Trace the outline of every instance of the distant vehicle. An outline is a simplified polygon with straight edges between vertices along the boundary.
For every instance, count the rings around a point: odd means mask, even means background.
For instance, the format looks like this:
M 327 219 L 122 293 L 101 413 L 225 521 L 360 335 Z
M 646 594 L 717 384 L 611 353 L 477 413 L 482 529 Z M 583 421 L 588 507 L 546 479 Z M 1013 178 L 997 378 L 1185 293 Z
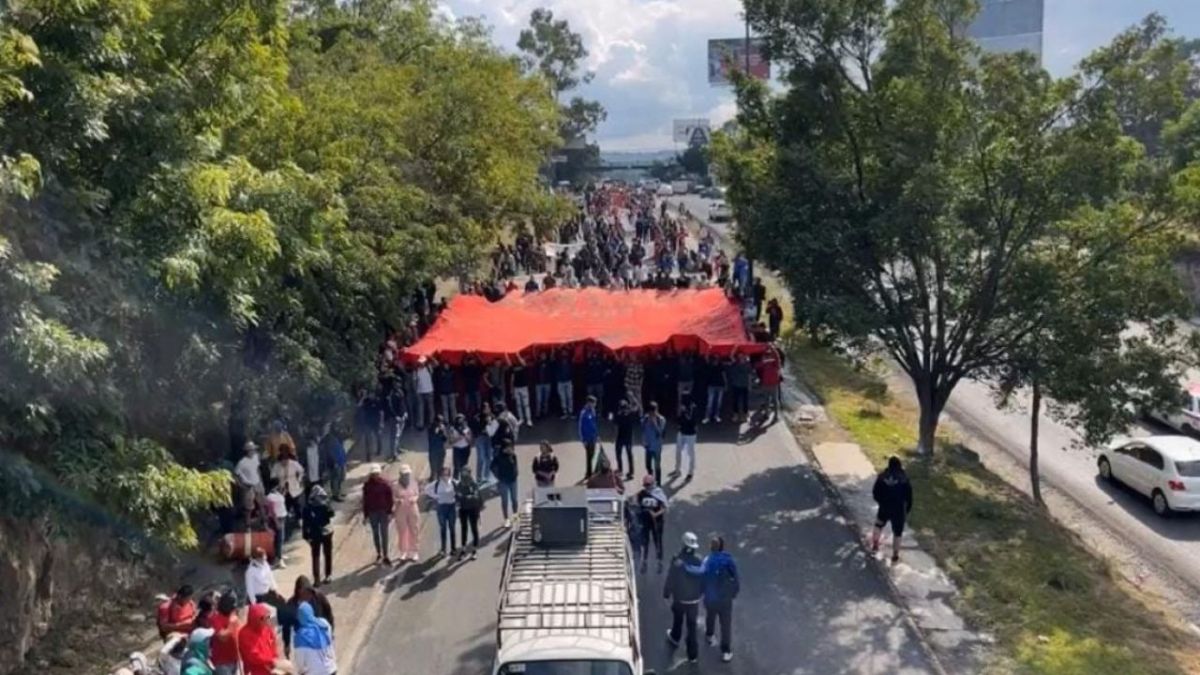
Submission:
M 1115 441 L 1097 460 L 1099 475 L 1104 479 L 1121 483 L 1150 498 L 1154 511 L 1161 516 L 1167 516 L 1173 511 L 1200 511 L 1200 441 L 1186 436 L 1165 435 Z
M 732 210 L 725 202 L 713 202 L 710 206 L 708 214 L 708 220 L 712 222 L 727 222 L 732 220 Z
M 501 580 L 497 627 L 497 655 L 493 675 L 653 675 L 653 671 L 643 671 L 634 562 L 624 526 L 624 505 L 621 495 L 613 490 L 587 490 L 587 543 L 570 547 L 539 547 L 541 533 L 534 527 L 532 500 L 523 504 L 518 524 L 511 534 Z
M 1163 411 L 1148 410 L 1143 413 L 1145 417 L 1181 433 L 1193 436 L 1200 435 L 1200 382 L 1190 385 L 1180 393 L 1178 406 Z
M 687 194 L 691 186 L 690 182 L 686 180 L 678 180 L 670 182 L 674 194 L 681 195 Z
M 673 196 L 675 192 L 672 185 L 668 184 L 661 184 L 657 189 L 657 194 L 660 196 Z
M 714 187 L 707 187 L 699 193 L 701 197 L 709 199 L 722 199 L 724 196 L 720 188 Z

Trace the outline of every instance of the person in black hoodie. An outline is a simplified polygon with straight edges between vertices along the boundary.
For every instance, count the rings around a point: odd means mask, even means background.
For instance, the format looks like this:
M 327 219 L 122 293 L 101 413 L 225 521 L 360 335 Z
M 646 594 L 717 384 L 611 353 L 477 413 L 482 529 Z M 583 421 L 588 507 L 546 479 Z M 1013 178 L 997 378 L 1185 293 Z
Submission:
M 699 568 L 701 561 L 696 554 L 698 539 L 694 533 L 686 532 L 682 539 L 683 547 L 673 559 L 664 585 L 663 598 L 671 601 L 672 617 L 672 626 L 667 632 L 667 639 L 672 645 L 677 647 L 686 627 L 686 645 L 688 660 L 693 663 L 698 660 L 698 648 L 697 625 L 699 605 L 704 594 L 704 585 L 702 577 L 689 573 L 687 567 Z
M 519 513 L 517 479 L 518 481 L 518 465 L 514 447 L 512 441 L 506 441 L 492 460 L 491 469 L 493 476 L 497 479 L 505 528 L 511 527 Z
M 313 578 L 313 582 L 316 587 L 328 583 L 332 576 L 333 531 L 330 524 L 334 513 L 329 505 L 326 493 L 322 487 L 318 485 L 313 487 L 308 501 L 303 510 L 302 527 L 303 538 L 310 544 Z M 320 565 L 323 552 L 324 558 L 325 579 L 320 576 Z
M 872 552 L 878 552 L 883 528 L 890 521 L 893 534 L 893 548 L 892 563 L 898 562 L 902 535 L 907 517 L 913 506 L 913 490 L 899 458 L 892 455 L 888 461 L 888 466 L 876 479 L 873 489 L 873 497 L 879 506 L 872 539 Z
M 620 474 L 625 471 L 625 461 L 628 461 L 628 471 L 625 475 L 625 480 L 632 480 L 634 475 L 633 445 L 634 431 L 640 424 L 640 415 L 638 410 L 630 405 L 628 400 L 621 399 L 618 405 L 615 422 L 617 429 L 614 450 L 616 457 L 617 473 Z

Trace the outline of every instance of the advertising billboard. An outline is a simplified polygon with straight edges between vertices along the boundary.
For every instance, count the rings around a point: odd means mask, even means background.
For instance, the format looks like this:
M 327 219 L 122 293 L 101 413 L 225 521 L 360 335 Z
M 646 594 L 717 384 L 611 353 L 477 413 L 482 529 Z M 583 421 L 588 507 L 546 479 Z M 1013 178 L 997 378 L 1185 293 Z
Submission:
M 687 119 L 675 119 L 673 125 L 673 142 L 691 145 L 706 145 L 709 141 L 711 133 L 709 120 L 705 118 L 691 118 Z
M 731 70 L 744 70 L 746 66 L 746 55 L 747 41 L 743 38 L 732 38 L 730 39 L 713 39 L 708 41 L 708 80 L 711 85 L 728 85 L 731 80 Z M 764 41 L 758 38 L 751 38 L 749 42 L 749 74 L 756 79 L 765 80 L 770 78 L 770 64 L 764 54 Z

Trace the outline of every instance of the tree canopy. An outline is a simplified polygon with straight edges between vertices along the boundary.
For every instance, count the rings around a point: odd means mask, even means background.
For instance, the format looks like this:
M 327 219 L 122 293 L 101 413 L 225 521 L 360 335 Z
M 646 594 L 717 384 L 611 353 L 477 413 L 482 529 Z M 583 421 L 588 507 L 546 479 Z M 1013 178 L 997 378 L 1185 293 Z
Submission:
M 74 3 L 29 0 L 0 15 L 0 307 L 0 449 L 8 462 L 31 461 L 51 486 L 70 490 L 173 544 L 195 544 L 189 512 L 228 501 L 229 475 L 218 469 L 236 421 L 277 415 L 313 424 L 355 383 L 369 378 L 372 356 L 385 331 L 407 323 L 406 297 L 427 279 L 471 270 L 478 250 L 511 225 L 544 219 L 559 206 L 536 182 L 538 167 L 558 139 L 562 113 L 544 84 L 497 48 L 478 22 L 449 23 L 438 16 L 432 3 L 209 0 L 102 0 Z
M 1102 50 L 1070 78 L 1052 79 L 1029 54 L 986 55 L 954 27 L 967 24 L 978 7 L 968 0 L 901 0 L 897 3 L 748 0 L 750 26 L 766 39 L 769 53 L 782 67 L 786 91 L 772 96 L 761 83 L 740 80 L 737 131 L 715 138 L 714 153 L 739 221 L 739 236 L 750 253 L 780 271 L 793 293 L 797 320 L 853 348 L 884 348 L 912 380 L 921 408 L 920 449 L 932 452 L 939 417 L 952 391 L 965 377 L 985 378 L 1028 344 L 1040 344 L 1065 303 L 1073 303 L 1087 280 L 1103 279 L 1101 290 L 1086 288 L 1086 302 L 1103 302 L 1105 294 L 1122 294 L 1135 301 L 1105 309 L 1104 335 L 1082 335 L 1084 341 L 1109 340 L 1129 321 L 1168 319 L 1180 306 L 1178 285 L 1168 283 L 1172 251 L 1196 216 L 1196 166 L 1168 166 L 1156 160 L 1156 147 L 1128 134 L 1142 127 L 1153 138 L 1181 112 L 1177 90 L 1186 82 L 1172 65 L 1170 90 L 1146 110 L 1130 105 L 1124 89 L 1095 74 L 1127 71 L 1138 84 L 1150 76 L 1140 59 L 1154 50 L 1118 48 L 1107 57 Z M 1162 320 L 1156 327 L 1170 333 L 1175 323 Z

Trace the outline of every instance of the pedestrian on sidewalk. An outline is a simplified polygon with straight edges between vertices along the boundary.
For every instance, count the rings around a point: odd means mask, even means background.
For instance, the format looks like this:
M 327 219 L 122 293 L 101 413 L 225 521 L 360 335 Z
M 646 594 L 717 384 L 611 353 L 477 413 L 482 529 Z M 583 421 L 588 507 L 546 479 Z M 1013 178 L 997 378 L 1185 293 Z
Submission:
M 638 425 L 640 418 L 638 411 L 631 406 L 628 400 L 622 398 L 617 405 L 617 410 L 615 421 L 617 428 L 616 439 L 614 447 L 617 465 L 617 472 L 625 474 L 625 480 L 632 480 L 634 473 L 633 444 L 634 427 Z M 628 469 L 626 473 L 626 461 Z
M 585 451 L 585 466 L 583 480 L 587 480 L 594 470 L 595 454 L 599 438 L 598 415 L 596 408 L 596 397 L 588 394 L 584 407 L 580 413 L 578 421 L 578 432 Z
M 457 481 L 453 478 L 450 467 L 443 467 L 439 476 L 427 485 L 425 491 L 428 498 L 434 503 L 439 527 L 440 546 L 439 555 L 446 556 L 448 552 L 453 557 L 457 555 L 457 544 L 455 536 L 456 505 L 457 499 Z
M 286 568 L 286 563 L 284 553 L 288 515 L 287 500 L 283 493 L 284 488 L 282 484 L 276 483 L 266 498 L 266 509 L 269 520 L 269 525 L 273 532 L 274 563 L 277 568 Z
M 491 467 L 492 474 L 497 478 L 505 528 L 511 527 L 510 510 L 513 518 L 519 514 L 517 498 L 518 465 L 514 447 L 511 442 L 507 442 L 493 459 Z
M 260 459 L 258 452 L 258 446 L 252 441 L 247 440 L 243 446 L 244 456 L 236 463 L 234 472 L 239 490 L 243 517 L 246 523 L 250 522 L 254 513 L 261 510 L 265 504 L 265 492 Z
M 663 536 L 668 499 L 651 474 L 643 478 L 643 486 L 637 495 L 638 512 L 640 524 L 642 554 L 640 564 L 640 573 L 646 573 L 651 542 L 654 546 L 658 563 L 657 571 L 661 573 L 663 569 Z
M 211 643 L 211 659 L 215 675 L 239 675 L 239 656 L 237 636 L 242 625 L 236 611 L 237 607 L 237 598 L 235 593 L 228 591 L 221 594 L 217 601 L 216 611 L 211 614 L 208 620 L 208 627 L 215 631 Z
M 773 298 L 768 302 L 766 310 L 768 322 L 769 332 L 772 342 L 776 341 L 779 339 L 783 317 L 783 310 L 777 298 Z
M 653 475 L 656 484 L 661 484 L 661 455 L 663 438 L 665 434 L 666 420 L 659 412 L 657 402 L 650 401 L 647 413 L 642 418 L 641 422 L 642 430 L 642 439 L 647 473 Z
M 424 429 L 426 424 L 434 419 L 435 409 L 433 376 L 427 357 L 420 356 L 413 374 L 413 381 L 417 397 L 416 404 L 416 421 L 418 430 Z
M 265 550 L 261 547 L 255 547 L 252 553 L 252 557 L 245 573 L 245 584 L 247 600 L 251 602 L 266 602 L 274 606 L 282 604 L 282 599 L 277 590 L 277 584 L 271 567 L 268 562 Z
M 696 461 L 697 426 L 698 424 L 696 407 L 689 394 L 685 394 L 682 400 L 677 420 L 678 428 L 675 447 L 675 466 L 670 475 L 675 476 L 680 475 L 682 468 L 682 461 L 685 456 L 688 460 L 688 471 L 684 480 L 689 481 L 693 479 Z
M 672 619 L 672 626 L 667 633 L 667 639 L 671 645 L 677 647 L 686 629 L 686 649 L 689 662 L 695 663 L 698 659 L 698 640 L 696 635 L 699 606 L 704 594 L 703 580 L 700 576 L 688 573 L 685 567 L 700 567 L 702 562 L 697 556 L 698 541 L 695 533 L 687 532 L 682 537 L 682 548 L 674 557 L 664 585 L 663 598 L 671 601 Z
M 470 428 L 464 415 L 458 414 L 448 430 L 448 437 L 452 450 L 452 459 L 453 475 L 455 479 L 459 478 L 462 470 L 469 464 L 472 439 Z
M 772 344 L 762 357 L 758 365 L 758 371 L 759 381 L 767 400 L 764 405 L 769 405 L 772 410 L 772 417 L 778 419 L 782 405 L 782 386 L 783 378 L 782 369 L 784 361 L 784 354 Z
M 295 633 L 293 656 L 292 661 L 298 675 L 335 675 L 337 671 L 336 657 L 333 648 L 333 636 L 332 627 L 329 622 L 316 616 L 313 607 L 307 602 L 301 602 L 298 609 L 298 627 Z
M 535 372 L 535 404 L 537 417 L 542 418 L 548 416 L 552 391 L 554 386 L 555 372 L 554 365 L 550 358 L 550 350 L 542 350 L 539 354 Z
M 271 474 L 276 486 L 282 485 L 286 508 L 285 517 L 300 517 L 302 502 L 305 490 L 305 474 L 303 466 L 297 461 L 294 446 L 284 444 L 279 447 L 279 460 L 275 463 Z
M 441 414 L 447 419 L 454 420 L 458 413 L 456 402 L 456 381 L 454 369 L 448 362 L 439 362 L 436 367 L 434 374 L 434 381 L 435 391 L 441 405 Z
M 532 467 L 536 486 L 541 487 L 550 487 L 554 486 L 559 465 L 557 458 L 553 455 L 553 448 L 549 441 L 543 440 L 540 444 L 538 456 L 533 460 Z
M 384 452 L 389 461 L 397 461 L 403 450 L 401 440 L 408 421 L 408 405 L 405 395 L 405 388 L 399 383 L 394 381 L 384 390 L 382 407 L 383 424 L 382 435 Z
M 468 553 L 467 538 L 469 529 L 472 538 L 469 553 L 470 559 L 475 561 L 479 544 L 479 525 L 480 515 L 483 508 L 483 501 L 478 484 L 475 480 L 469 467 L 464 467 L 456 485 L 456 503 L 461 529 L 461 538 L 462 546 L 457 557 L 461 558 Z
M 430 472 L 429 481 L 435 480 L 440 474 L 445 462 L 445 447 L 449 434 L 443 418 L 440 414 L 434 417 L 428 429 L 427 436 L 427 455 Z
M 333 512 L 329 505 L 327 495 L 323 488 L 318 485 L 313 487 L 308 502 L 305 507 L 302 524 L 303 536 L 310 546 L 313 578 L 315 585 L 319 586 L 328 583 L 332 576 L 333 533 L 331 524 Z M 324 559 L 325 578 L 320 575 L 320 565 L 323 553 Z
M 913 493 L 911 484 L 899 458 L 894 456 L 889 458 L 887 468 L 879 474 L 873 487 L 872 495 L 878 506 L 877 516 L 871 542 L 872 552 L 878 553 L 883 527 L 890 522 L 893 535 L 893 548 L 892 563 L 898 562 L 901 543 L 907 517 L 913 506 Z
M 391 486 L 382 474 L 382 468 L 378 463 L 371 467 L 368 478 L 363 487 L 363 518 L 369 523 L 376 554 L 375 562 L 390 565 L 388 533 L 389 522 L 394 508 L 394 494 Z
M 417 561 L 419 557 L 420 498 L 421 494 L 420 486 L 414 477 L 412 467 L 402 463 L 396 491 L 396 513 L 395 518 L 400 561 Z
M 485 485 L 491 482 L 490 466 L 493 455 L 492 434 L 498 429 L 498 423 L 494 420 L 489 404 L 485 402 L 482 407 L 473 417 L 469 426 L 472 432 L 476 448 L 476 475 L 480 483 Z
M 272 675 L 276 661 L 280 656 L 276 633 L 270 622 L 270 608 L 266 604 L 254 603 L 248 608 L 246 623 L 236 634 L 235 647 L 241 661 L 244 675 Z
M 749 391 L 752 373 L 752 367 L 750 363 L 748 354 L 735 355 L 733 362 L 727 368 L 728 385 L 730 389 L 733 401 L 733 421 L 738 423 L 748 420 L 748 411 Z

